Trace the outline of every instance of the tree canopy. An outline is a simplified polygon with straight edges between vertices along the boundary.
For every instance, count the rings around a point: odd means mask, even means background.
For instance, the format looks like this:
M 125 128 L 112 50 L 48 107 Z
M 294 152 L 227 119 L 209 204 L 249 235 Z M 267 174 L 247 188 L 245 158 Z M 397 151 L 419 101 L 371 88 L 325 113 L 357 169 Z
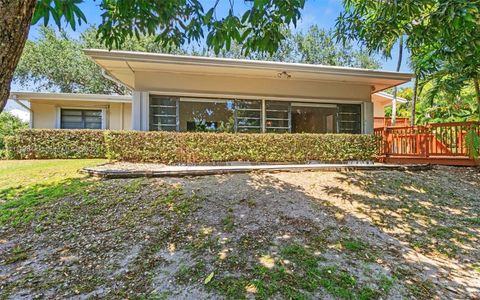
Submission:
M 432 100 L 426 96 L 420 98 L 416 104 L 416 116 L 415 120 L 418 125 L 431 123 L 458 122 L 473 121 L 478 120 L 478 107 L 476 103 L 476 96 L 473 84 L 462 89 L 461 93 L 455 96 L 447 95 L 440 91 Z M 407 103 L 402 103 L 398 105 L 397 112 L 397 116 L 411 118 L 413 92 L 413 88 L 403 88 L 399 90 L 398 96 L 410 101 Z M 432 88 L 437 85 L 430 83 L 424 86 L 422 94 L 426 95 L 431 93 Z M 390 107 L 386 107 L 386 116 L 391 116 L 392 112 Z
M 465 89 L 474 86 L 478 105 L 480 108 L 480 89 L 477 84 L 480 77 L 480 0 L 427 0 L 405 1 L 344 0 L 344 11 L 337 20 L 337 36 L 344 41 L 353 39 L 358 40 L 371 52 L 380 52 L 387 56 L 391 56 L 393 44 L 401 37 L 405 38 L 406 44 L 411 54 L 411 65 L 422 88 L 430 84 L 429 94 L 424 94 L 430 98 L 430 102 L 438 96 L 446 96 L 450 98 L 461 96 Z
M 128 92 L 125 88 L 103 77 L 100 67 L 85 55 L 82 50 L 88 48 L 105 48 L 104 44 L 98 39 L 96 29 L 91 27 L 82 33 L 78 39 L 71 38 L 64 32 L 57 32 L 51 27 L 40 27 L 39 36 L 36 40 L 28 40 L 15 73 L 14 82 L 24 87 L 33 87 L 38 90 L 55 90 L 61 92 L 74 93 L 124 94 Z M 134 38 L 127 39 L 122 46 L 123 50 L 154 52 L 183 53 L 180 49 L 172 47 L 164 48 L 152 37 L 142 37 L 138 40 Z
M 180 0 L 158 1 L 128 0 L 100 0 L 99 6 L 102 13 L 102 21 L 98 27 L 99 38 L 109 49 L 121 47 L 130 37 L 152 36 L 164 45 L 174 45 L 178 47 L 194 41 L 205 39 L 205 43 L 217 53 L 224 48 L 228 50 L 233 42 L 240 44 L 245 52 L 256 51 L 266 52 L 273 54 L 278 48 L 284 37 L 281 29 L 285 26 L 296 25 L 301 16 L 301 11 L 305 4 L 305 0 L 244 0 L 244 8 L 240 11 L 235 5 L 235 1 L 228 1 L 227 13 L 223 16 L 218 12 L 221 1 L 217 0 L 210 5 L 205 5 L 199 0 Z M 44 24 L 47 25 L 51 17 L 60 28 L 63 19 L 75 30 L 77 24 L 88 21 L 79 6 L 82 0 L 38 0 L 32 23 L 35 24 L 43 19 Z

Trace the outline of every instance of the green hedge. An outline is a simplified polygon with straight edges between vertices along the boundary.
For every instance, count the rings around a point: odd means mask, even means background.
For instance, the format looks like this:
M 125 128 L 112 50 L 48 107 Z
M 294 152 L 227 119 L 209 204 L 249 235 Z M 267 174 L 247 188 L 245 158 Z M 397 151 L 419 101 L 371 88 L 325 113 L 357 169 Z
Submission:
M 231 161 L 274 162 L 303 162 L 311 160 L 328 161 L 367 160 L 374 160 L 376 153 L 376 138 L 371 135 L 325 134 L 239 134 L 217 133 L 187 133 L 115 131 L 116 132 L 105 132 L 108 158 L 129 161 L 172 163 L 197 163 Z
M 104 132 L 100 130 L 75 130 L 53 129 L 33 129 L 29 130 L 20 130 L 13 136 L 5 137 L 6 151 L 6 157 L 9 159 L 53 159 L 76 158 L 104 158 L 106 155 L 105 151 Z
M 303 162 L 312 160 L 325 161 L 374 160 L 376 153 L 376 138 L 371 135 L 325 134 L 249 134 L 203 133 L 149 132 L 127 131 L 62 130 L 23 130 L 14 136 L 6 139 L 8 158 L 25 159 L 73 158 L 95 158 L 105 157 L 117 160 L 137 162 L 156 162 L 169 164 L 186 163 L 190 164 L 212 162 L 237 161 L 266 162 Z

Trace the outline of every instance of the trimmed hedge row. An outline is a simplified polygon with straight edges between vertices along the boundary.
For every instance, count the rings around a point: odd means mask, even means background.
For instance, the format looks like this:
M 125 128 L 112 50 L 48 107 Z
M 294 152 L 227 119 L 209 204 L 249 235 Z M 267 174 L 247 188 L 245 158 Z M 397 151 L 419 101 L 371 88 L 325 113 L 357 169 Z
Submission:
M 6 153 L 6 159 L 54 159 L 77 158 L 106 158 L 104 132 L 101 130 L 86 130 L 42 129 L 29 129 L 27 130 L 20 130 L 13 136 L 5 137 Z
M 371 135 L 327 134 L 249 134 L 203 133 L 149 132 L 127 131 L 58 130 L 21 130 L 17 135 L 6 140 L 8 157 L 24 159 L 33 158 L 83 158 L 104 157 L 117 160 L 137 162 L 155 162 L 169 164 L 197 163 L 235 161 L 268 162 L 303 162 L 312 160 L 325 161 L 374 160 L 377 150 L 376 138 Z
M 373 160 L 376 154 L 376 138 L 370 135 L 322 134 L 239 134 L 217 133 L 190 133 L 117 131 L 105 133 L 108 158 L 129 161 L 170 163 L 197 163 L 231 161 L 274 162 L 302 162 L 311 160 L 330 161 L 363 160 Z

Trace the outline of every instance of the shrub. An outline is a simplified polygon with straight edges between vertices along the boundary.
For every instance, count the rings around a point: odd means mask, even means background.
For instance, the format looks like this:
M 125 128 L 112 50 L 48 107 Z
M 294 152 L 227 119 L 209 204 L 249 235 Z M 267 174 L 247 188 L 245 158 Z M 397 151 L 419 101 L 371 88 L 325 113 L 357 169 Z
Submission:
M 323 161 L 374 160 L 376 153 L 376 138 L 371 135 L 325 134 L 240 134 L 218 133 L 190 133 L 156 132 L 115 131 L 105 132 L 107 158 L 138 162 L 156 162 L 169 164 L 176 163 L 195 163 L 237 161 L 266 162 L 302 162 L 314 160 Z
M 242 134 L 220 133 L 192 133 L 80 130 L 35 129 L 33 130 L 20 130 L 15 136 L 6 138 L 8 158 L 14 159 L 90 158 L 99 158 L 106 157 L 117 160 L 137 162 L 155 162 L 169 164 L 189 164 L 213 162 L 238 161 L 265 162 L 302 162 L 315 160 L 324 161 L 374 160 L 376 152 L 376 138 L 371 135 L 325 134 Z
M 21 129 L 25 129 L 28 127 L 28 123 L 23 121 L 18 117 L 8 112 L 2 112 L 0 115 L 0 157 L 2 157 L 5 148 L 4 139 L 6 136 L 10 136 L 15 134 L 15 132 Z
M 8 159 L 53 159 L 76 158 L 103 158 L 106 156 L 105 151 L 104 132 L 100 130 L 77 130 L 55 129 L 34 129 L 30 130 L 20 130 L 14 135 L 5 138 L 6 146 L 6 154 Z

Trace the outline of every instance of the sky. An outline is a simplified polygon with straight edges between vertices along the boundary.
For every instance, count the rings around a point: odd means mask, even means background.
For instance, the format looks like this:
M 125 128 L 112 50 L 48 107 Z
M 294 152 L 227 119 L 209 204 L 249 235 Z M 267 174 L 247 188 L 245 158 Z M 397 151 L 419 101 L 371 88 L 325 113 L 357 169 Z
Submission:
M 325 29 L 334 29 L 336 19 L 342 11 L 342 0 L 306 0 L 306 5 L 302 12 L 301 20 L 294 30 L 298 30 L 303 31 L 307 30 L 310 26 L 315 25 Z M 92 25 L 98 25 L 101 21 L 101 12 L 99 6 L 100 1 L 86 0 L 79 6 L 82 10 L 87 18 L 87 24 L 82 24 L 76 31 L 72 31 L 69 27 L 65 26 L 65 30 L 73 37 L 78 37 L 80 33 Z M 381 68 L 385 70 L 395 71 L 398 57 L 398 47 L 394 47 L 391 59 L 380 58 Z M 220 0 L 218 8 L 217 17 L 226 13 L 229 7 L 229 0 Z M 242 0 L 235 0 L 235 11 L 240 13 L 245 9 L 247 4 Z M 40 23 L 31 27 L 29 39 L 35 39 L 38 33 L 38 30 Z M 16 110 L 23 111 L 15 103 L 9 101 L 6 110 L 14 112 Z M 406 53 L 404 62 L 401 68 L 401 72 L 410 72 L 410 69 L 405 61 L 408 61 L 408 53 Z M 202 0 L 203 8 L 209 8 L 214 4 L 215 0 Z M 16 86 L 12 86 L 12 90 L 16 90 Z M 50 25 L 55 26 L 52 21 Z

